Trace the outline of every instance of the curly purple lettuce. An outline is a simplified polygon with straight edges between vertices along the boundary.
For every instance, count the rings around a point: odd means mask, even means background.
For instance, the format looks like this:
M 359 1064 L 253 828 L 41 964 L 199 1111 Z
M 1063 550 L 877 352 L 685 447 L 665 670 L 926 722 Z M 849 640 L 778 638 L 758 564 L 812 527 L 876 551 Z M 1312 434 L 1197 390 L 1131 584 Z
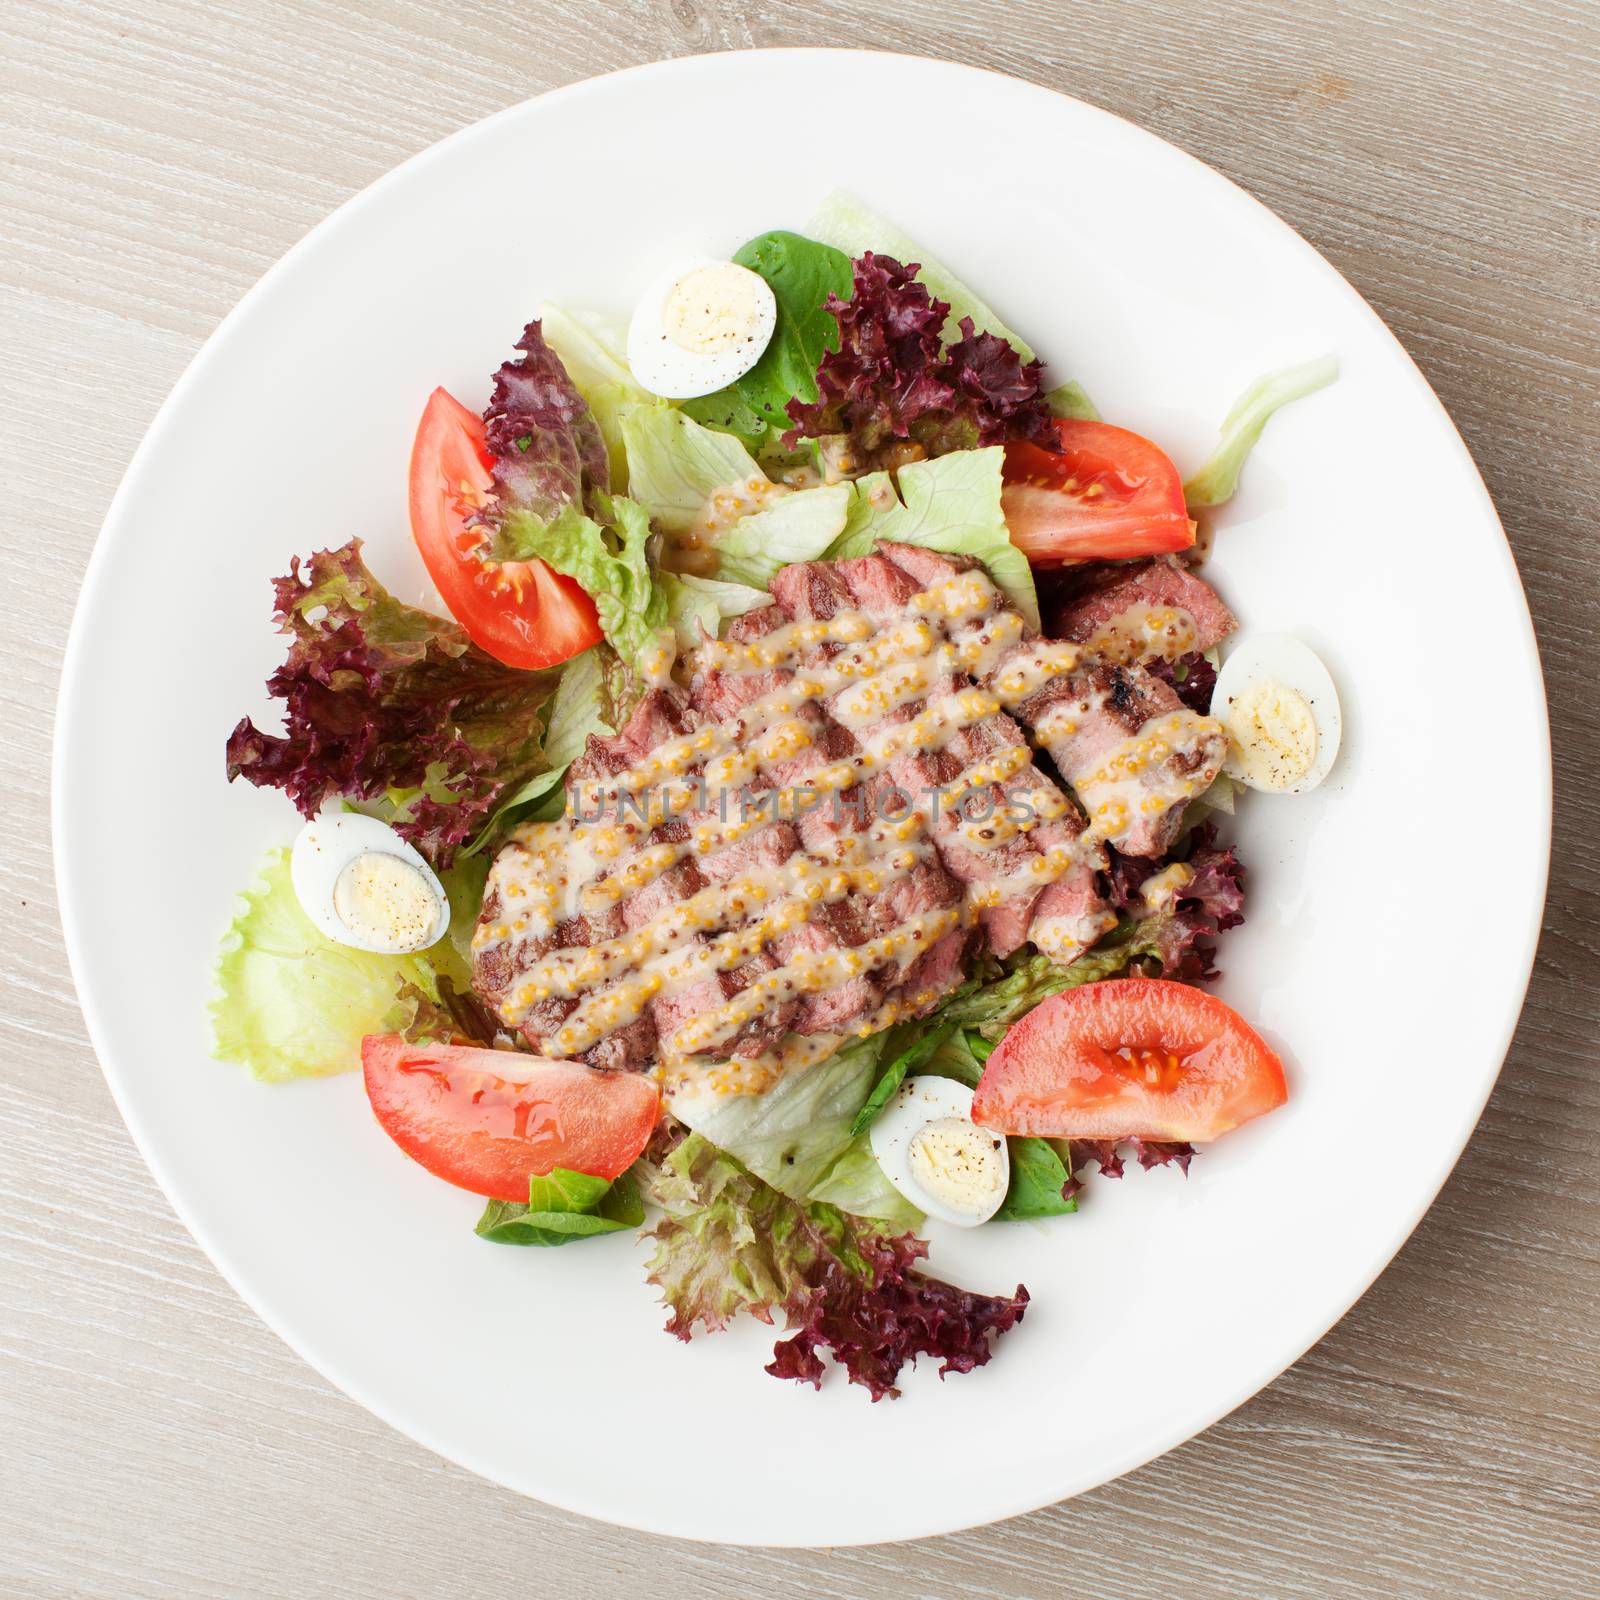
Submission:
M 1064 1200 L 1074 1198 L 1086 1185 L 1080 1171 L 1089 1161 L 1097 1162 L 1102 1176 L 1118 1180 L 1124 1173 L 1124 1161 L 1119 1149 L 1127 1146 L 1144 1170 L 1171 1163 L 1186 1175 L 1196 1151 L 1192 1144 L 1180 1141 L 1163 1141 L 1134 1136 L 1121 1140 L 1098 1140 L 1074 1139 L 1070 1141 L 1071 1168 L 1062 1192 Z
M 1202 653 L 1194 652 L 1173 661 L 1157 656 L 1141 662 L 1146 671 L 1168 683 L 1186 707 L 1203 715 L 1208 714 L 1217 676 L 1216 668 Z
M 515 348 L 523 353 L 521 360 L 505 362 L 496 373 L 493 394 L 484 414 L 487 446 L 493 455 L 497 505 L 484 518 L 490 522 L 509 509 L 524 511 L 548 524 L 569 504 L 583 509 L 590 491 L 609 489 L 608 452 L 598 423 L 557 356 L 544 341 L 540 321 L 529 322 Z
M 818 398 L 813 404 L 791 399 L 786 409 L 795 426 L 784 436 L 788 446 L 803 438 L 839 440 L 851 474 L 913 458 L 1023 439 L 1052 447 L 1057 438 L 1041 387 L 1041 365 L 1024 359 L 1006 341 L 990 333 L 976 334 L 971 318 L 962 318 L 960 339 L 946 346 L 940 336 L 951 308 L 914 279 L 917 268 L 868 252 L 855 262 L 853 292 L 847 301 L 832 293 L 825 304 L 839 326 L 839 347 L 823 354 L 817 372 Z
M 502 665 L 470 642 L 460 626 L 394 599 L 361 561 L 361 541 L 353 540 L 339 549 L 292 561 L 289 574 L 275 581 L 276 621 L 291 642 L 286 662 L 267 680 L 271 695 L 284 702 L 284 734 L 266 734 L 245 717 L 227 741 L 227 776 L 281 789 L 307 818 L 334 797 L 360 802 L 389 801 L 395 808 L 393 826 L 441 868 L 490 815 L 498 799 L 540 766 L 541 713 L 558 676 Z
M 849 1216 L 831 1205 L 791 1201 L 699 1135 L 689 1135 L 666 1155 L 653 1179 L 654 1196 L 668 1214 L 650 1235 L 657 1244 L 647 1273 L 669 1308 L 668 1331 L 687 1341 L 697 1323 L 709 1331 L 721 1330 L 741 1310 L 770 1323 L 779 1312 L 790 1330 L 776 1345 L 768 1373 L 820 1385 L 824 1351 L 875 1399 L 897 1395 L 901 1369 L 922 1354 L 939 1358 L 941 1373 L 970 1371 L 990 1359 L 991 1339 L 1020 1321 L 1029 1297 L 1020 1285 L 1011 1297 L 974 1294 L 924 1274 L 916 1267 L 927 1247 L 911 1234 L 895 1238 L 870 1221 Z
M 1107 879 L 1109 903 L 1120 912 L 1137 919 L 1131 936 L 1140 960 L 1159 963 L 1159 976 L 1196 984 L 1216 979 L 1214 937 L 1244 921 L 1244 870 L 1233 847 L 1219 848 L 1215 823 L 1208 821 L 1191 831 L 1185 845 L 1175 856 L 1149 861 L 1123 856 L 1111 850 Z M 1151 906 L 1144 885 L 1179 860 L 1189 870 L 1187 879 L 1164 904 Z

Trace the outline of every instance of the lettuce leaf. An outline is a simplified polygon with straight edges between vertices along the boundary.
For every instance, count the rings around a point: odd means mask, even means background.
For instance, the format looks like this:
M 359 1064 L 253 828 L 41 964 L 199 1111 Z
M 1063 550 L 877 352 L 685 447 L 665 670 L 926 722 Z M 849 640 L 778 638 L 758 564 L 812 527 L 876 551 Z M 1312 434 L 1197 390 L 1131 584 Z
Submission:
M 1307 396 L 1332 383 L 1338 376 L 1338 360 L 1330 355 L 1266 375 L 1246 388 L 1222 422 L 1220 443 L 1210 459 L 1184 486 L 1185 499 L 1191 510 L 1219 506 L 1234 496 L 1242 466 L 1270 418 L 1284 405 Z
M 908 1075 L 918 1070 L 933 1057 L 957 1026 L 953 1021 L 931 1029 L 919 1029 L 917 1036 L 893 1058 L 876 1083 L 850 1125 L 850 1134 L 858 1136 L 866 1132 L 882 1112 Z
M 545 342 L 539 321 L 530 322 L 515 348 L 523 353 L 520 360 L 505 362 L 496 373 L 493 394 L 484 414 L 487 446 L 494 458 L 493 470 L 499 507 L 484 520 L 492 522 L 512 511 L 548 524 L 569 506 L 581 508 L 591 492 L 609 487 L 609 459 L 599 424 L 557 355 Z
M 594 601 L 603 633 L 620 658 L 636 673 L 642 673 L 647 655 L 661 646 L 660 632 L 667 624 L 667 602 L 656 586 L 646 552 L 651 532 L 648 513 L 633 500 L 596 491 L 591 497 L 595 512 L 610 526 L 606 527 L 570 505 L 546 525 L 515 509 L 503 517 L 502 532 L 509 553 L 518 560 L 535 556 L 557 571 L 579 583 Z
M 289 574 L 275 581 L 276 621 L 291 642 L 286 662 L 268 680 L 269 693 L 285 702 L 283 736 L 264 733 L 248 717 L 240 721 L 227 741 L 227 777 L 282 789 L 308 819 L 334 796 L 361 803 L 387 802 L 393 826 L 436 865 L 447 865 L 459 846 L 474 836 L 504 797 L 549 764 L 541 747 L 542 712 L 558 682 L 555 672 L 531 672 L 503 665 L 472 644 L 458 625 L 396 600 L 362 562 L 359 539 L 292 563 Z
M 1070 380 L 1047 393 L 1044 398 L 1053 416 L 1059 419 L 1098 421 L 1102 420 L 1100 413 L 1080 383 Z
M 681 411 L 665 405 L 649 409 L 631 410 L 623 417 L 621 429 L 629 464 L 630 495 L 666 533 L 683 533 L 705 518 L 711 497 L 719 490 L 744 489 L 754 478 L 759 486 L 768 483 L 765 475 L 736 438 L 701 425 Z
M 1006 342 L 1025 362 L 1034 360 L 1035 351 L 945 265 L 893 225 L 852 196 L 836 190 L 826 197 L 808 225 L 808 234 L 856 258 L 869 251 L 903 261 L 920 263 L 915 275 L 933 297 L 948 304 L 948 313 L 943 329 L 945 338 L 954 339 L 962 319 L 970 319 L 977 333 L 989 333 Z
M 556 1247 L 589 1237 L 639 1227 L 644 1219 L 644 1209 L 637 1185 L 627 1172 L 613 1181 L 556 1167 L 548 1175 L 530 1177 L 530 1197 L 527 1203 L 490 1199 L 474 1230 L 479 1236 L 494 1242 L 521 1246 Z
M 658 571 L 655 580 L 665 597 L 667 620 L 674 629 L 680 646 L 688 650 L 696 647 L 705 636 L 716 638 L 721 621 L 774 603 L 767 590 L 740 583 Z
M 825 1351 L 876 1399 L 897 1394 L 896 1379 L 905 1364 L 924 1354 L 941 1358 L 941 1373 L 971 1370 L 990 1359 L 992 1338 L 1020 1321 L 1028 1300 L 1025 1288 L 1006 1298 L 977 1295 L 925 1275 L 917 1267 L 928 1246 L 910 1234 L 895 1237 L 870 1222 L 853 1220 L 831 1204 L 796 1202 L 764 1182 L 697 1132 L 664 1157 L 655 1187 L 667 1216 L 649 1235 L 656 1243 L 647 1274 L 669 1308 L 668 1331 L 688 1340 L 697 1324 L 715 1332 L 743 1309 L 769 1323 L 780 1313 L 792 1331 L 776 1345 L 769 1373 L 820 1385 Z
M 657 400 L 636 382 L 625 360 L 626 327 L 612 327 L 602 318 L 586 313 L 572 314 L 548 301 L 539 308 L 543 335 L 589 407 L 604 440 L 609 466 L 609 487 L 620 493 L 628 488 L 627 457 L 621 422 L 632 408 L 655 406 Z
M 853 291 L 848 301 L 832 295 L 827 304 L 839 326 L 839 348 L 825 352 L 817 369 L 817 401 L 790 400 L 787 410 L 795 426 L 783 437 L 787 446 L 802 438 L 821 440 L 824 457 L 839 474 L 849 476 L 924 456 L 1026 439 L 1050 448 L 1059 441 L 1040 387 L 1041 368 L 994 334 L 976 332 L 970 317 L 960 323 L 960 338 L 947 344 L 940 339 L 949 306 L 933 297 L 898 260 L 868 253 L 855 263 Z
M 702 424 L 733 433 L 755 454 L 771 446 L 790 424 L 786 409 L 790 399 L 816 400 L 816 371 L 824 354 L 838 345 L 838 326 L 827 307 L 830 296 L 848 297 L 853 274 L 849 257 L 838 250 L 791 232 L 772 231 L 747 242 L 732 259 L 760 275 L 772 289 L 778 314 L 772 338 L 756 365 L 732 385 L 717 393 L 684 403 L 683 410 Z
M 1033 628 L 1040 627 L 1040 610 L 1032 571 L 1024 554 L 1011 542 L 1001 505 L 1003 449 L 995 447 L 957 452 L 900 467 L 897 488 L 887 473 L 872 474 L 855 482 L 844 531 L 825 553 L 830 559 L 867 555 L 877 540 L 888 540 L 976 557 Z
M 613 735 L 625 719 L 628 670 L 609 644 L 598 644 L 569 660 L 560 670 L 559 683 L 547 707 L 543 754 L 549 769 L 536 773 L 501 798 L 499 805 L 463 853 L 463 858 L 479 856 L 522 822 L 556 820 L 565 808 L 564 777 L 569 766 L 586 748 L 590 734 Z
M 470 967 L 449 935 L 424 952 L 398 956 L 363 952 L 330 940 L 316 929 L 299 905 L 290 881 L 288 848 L 269 851 L 221 943 L 214 974 L 215 994 L 210 1003 L 215 1058 L 246 1066 L 257 1079 L 274 1082 L 332 1075 L 359 1067 L 361 1037 L 381 1030 L 403 985 L 434 1003 L 439 1001 L 441 979 L 464 989 L 470 982 Z M 468 880 L 446 881 L 454 915 L 469 930 L 479 904 Z
M 993 1221 L 1021 1220 L 1074 1213 L 1077 1209 L 1076 1200 L 1066 1194 L 1071 1177 L 1064 1162 L 1047 1139 L 1028 1136 L 1008 1136 L 1011 1179 L 1007 1194 Z
M 793 562 L 820 559 L 844 532 L 852 501 L 852 486 L 838 483 L 782 495 L 764 509 L 745 515 L 714 536 L 712 547 L 718 561 L 718 575 L 725 580 L 765 588 L 780 568 Z
M 915 1227 L 922 1218 L 887 1181 L 866 1148 L 854 1123 L 873 1083 L 884 1035 L 848 1043 L 827 1060 L 789 1072 L 763 1094 L 719 1094 L 706 1087 L 671 1094 L 667 1102 L 674 1117 L 732 1155 L 758 1177 L 794 1200 L 823 1197 L 856 1214 L 882 1218 L 901 1227 Z

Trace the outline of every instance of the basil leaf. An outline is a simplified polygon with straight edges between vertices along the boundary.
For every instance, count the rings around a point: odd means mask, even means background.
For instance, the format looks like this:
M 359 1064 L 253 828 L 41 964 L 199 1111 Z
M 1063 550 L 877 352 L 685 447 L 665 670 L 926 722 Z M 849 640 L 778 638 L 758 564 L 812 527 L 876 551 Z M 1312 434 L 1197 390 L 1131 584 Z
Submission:
M 751 239 L 734 254 L 733 261 L 759 274 L 773 290 L 777 313 L 773 338 L 753 368 L 727 388 L 685 404 L 682 409 L 702 425 L 737 436 L 753 453 L 772 443 L 792 425 L 786 407 L 792 397 L 811 404 L 818 396 L 816 373 L 824 352 L 839 347 L 838 324 L 825 305 L 831 293 L 848 300 L 853 288 L 853 263 L 841 250 L 781 229 Z
M 851 1124 L 851 1137 L 858 1137 L 876 1120 L 908 1074 L 928 1061 L 954 1030 L 953 1024 L 945 1024 L 925 1033 L 891 1062 Z
M 490 1200 L 474 1231 L 481 1237 L 504 1244 L 547 1247 L 563 1245 L 578 1239 L 640 1226 L 645 1212 L 635 1180 L 626 1172 L 610 1183 L 602 1178 L 558 1168 L 545 1176 L 531 1176 L 529 1203 Z
M 1062 1193 L 1069 1176 L 1064 1163 L 1048 1141 L 1035 1137 L 1010 1137 L 1008 1141 L 1011 1172 L 1010 1183 L 1006 1197 L 992 1220 L 1015 1220 L 1069 1214 L 1077 1210 L 1076 1199 L 1064 1199 Z

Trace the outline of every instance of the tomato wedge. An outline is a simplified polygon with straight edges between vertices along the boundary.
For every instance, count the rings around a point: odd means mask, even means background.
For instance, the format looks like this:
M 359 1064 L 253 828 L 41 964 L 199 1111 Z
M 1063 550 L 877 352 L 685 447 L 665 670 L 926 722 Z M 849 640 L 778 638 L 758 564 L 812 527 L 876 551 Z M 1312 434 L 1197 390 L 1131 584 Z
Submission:
M 659 1089 L 649 1078 L 511 1052 L 461 1046 L 411 1045 L 397 1035 L 369 1035 L 361 1043 L 365 1087 L 378 1122 L 403 1151 L 439 1177 L 485 1197 L 527 1201 L 529 1177 L 559 1167 L 612 1180 L 641 1154 L 659 1115 Z
M 499 563 L 482 559 L 483 530 L 467 526 L 467 517 L 482 506 L 493 487 L 492 458 L 486 448 L 484 422 L 440 387 L 430 397 L 417 430 L 409 471 L 410 512 L 413 534 L 427 569 L 447 607 L 475 644 L 507 665 L 537 670 L 566 660 L 599 641 L 602 636 L 594 603 L 580 585 L 537 560 Z
M 1253 1029 L 1223 1001 L 1187 985 L 1164 980 L 1124 979 L 1089 983 L 1047 1000 L 1013 1026 L 988 1058 L 973 1100 L 973 1121 L 1009 1134 L 1095 1139 L 1141 1137 L 1192 1142 L 1208 1142 L 1285 1102 L 1287 1091 L 1281 1060 Z
M 1011 539 L 1035 567 L 1059 566 L 1091 559 L 1114 559 L 1176 551 L 1192 545 L 1195 535 L 1177 468 L 1159 447 L 1135 433 L 1101 422 L 1058 418 L 1059 451 L 1020 441 L 1005 446 L 1002 504 Z

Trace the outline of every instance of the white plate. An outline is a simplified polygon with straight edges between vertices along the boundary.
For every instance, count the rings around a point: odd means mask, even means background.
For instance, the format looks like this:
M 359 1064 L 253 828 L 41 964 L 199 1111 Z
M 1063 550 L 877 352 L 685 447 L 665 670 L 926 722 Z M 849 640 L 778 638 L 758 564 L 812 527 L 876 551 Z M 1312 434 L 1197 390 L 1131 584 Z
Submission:
M 1323 1334 L 1383 1268 L 1435 1195 L 1478 1117 L 1513 1031 L 1533 953 L 1548 856 L 1551 774 L 1536 645 L 1508 548 L 1476 471 L 1439 403 L 1378 318 L 1317 254 L 1256 202 L 1186 155 L 1108 114 L 1019 82 L 945 64 L 873 54 L 783 51 L 679 60 L 581 84 L 510 109 L 410 161 L 314 231 L 248 295 L 191 365 L 136 455 L 96 548 L 70 641 L 56 744 L 55 817 L 63 924 L 89 1027 L 120 1108 L 158 1179 L 203 1247 L 262 1316 L 328 1378 L 411 1437 L 488 1477 L 568 1509 L 670 1535 L 753 1543 L 844 1544 L 935 1534 L 1017 1513 L 1092 1487 L 1171 1448 L 1251 1396 Z M 1283 1050 L 1293 1082 L 1290 1106 L 1200 1155 L 1187 1182 L 1169 1170 L 1098 1183 L 1078 1218 L 936 1238 L 934 1264 L 975 1288 L 1032 1290 L 1029 1314 L 987 1369 L 941 1383 L 925 1363 L 897 1402 L 875 1405 L 836 1374 L 818 1394 L 761 1372 L 772 1333 L 756 1325 L 684 1346 L 669 1338 L 631 1237 L 546 1254 L 489 1247 L 470 1236 L 478 1206 L 408 1162 L 374 1127 L 357 1077 L 271 1089 L 209 1059 L 205 1007 L 213 946 L 263 849 L 291 837 L 297 821 L 281 796 L 224 784 L 223 739 L 241 714 L 269 714 L 261 683 L 282 652 L 269 624 L 270 582 L 293 554 L 364 535 L 373 567 L 403 595 L 421 594 L 403 498 L 408 447 L 425 395 L 441 382 L 474 407 L 540 298 L 619 309 L 673 255 L 726 252 L 762 228 L 798 227 L 834 183 L 849 184 L 945 259 L 1111 417 L 1155 437 L 1192 468 L 1239 388 L 1283 361 L 1336 350 L 1342 381 L 1273 422 L 1222 527 L 1213 574 L 1248 628 L 1298 632 L 1323 654 L 1345 697 L 1346 746 L 1333 782 L 1308 800 L 1249 796 L 1236 830 L 1251 871 L 1249 922 L 1225 941 L 1223 992 Z M 955 129 L 926 160 L 927 127 Z

